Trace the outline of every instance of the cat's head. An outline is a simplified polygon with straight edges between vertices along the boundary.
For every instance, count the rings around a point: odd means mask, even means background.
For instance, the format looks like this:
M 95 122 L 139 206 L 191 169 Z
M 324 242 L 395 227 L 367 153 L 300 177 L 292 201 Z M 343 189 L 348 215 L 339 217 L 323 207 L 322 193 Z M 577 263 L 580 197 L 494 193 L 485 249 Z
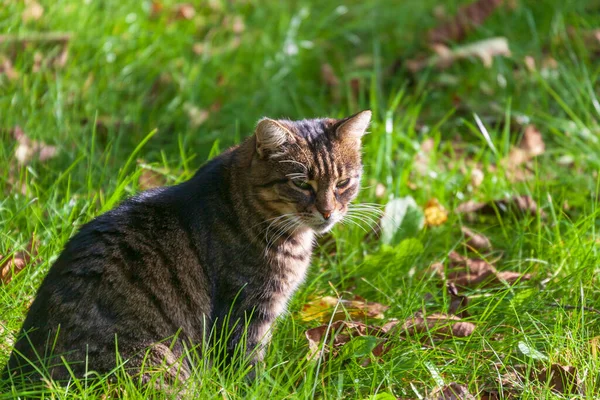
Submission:
M 331 119 L 317 119 L 297 121 L 265 119 L 260 120 L 255 131 L 255 153 L 250 172 L 258 200 L 263 202 L 263 208 L 268 211 L 270 218 L 280 218 L 276 225 L 287 224 L 286 230 L 309 228 L 318 233 L 326 232 L 347 213 L 349 203 L 358 195 L 362 171 L 361 152 L 361 138 L 365 133 L 371 118 L 371 112 L 367 110 L 341 120 Z

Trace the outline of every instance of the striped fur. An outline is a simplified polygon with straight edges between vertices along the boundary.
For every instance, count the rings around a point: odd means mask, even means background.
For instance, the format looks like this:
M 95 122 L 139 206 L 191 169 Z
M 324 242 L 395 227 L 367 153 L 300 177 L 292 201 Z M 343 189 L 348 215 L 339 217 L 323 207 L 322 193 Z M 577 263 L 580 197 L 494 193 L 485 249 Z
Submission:
M 34 371 L 26 360 L 35 361 L 40 357 L 54 379 L 69 379 L 69 373 L 57 357 L 64 356 L 77 377 L 89 370 L 105 373 L 115 368 L 115 337 L 120 355 L 134 374 L 140 372 L 146 349 L 150 348 L 146 362 L 154 365 L 167 364 L 166 375 L 185 381 L 190 374 L 191 361 L 185 357 L 187 348 L 200 346 L 210 333 L 233 330 L 225 349 L 232 354 L 247 328 L 247 350 L 255 361 L 262 359 L 273 321 L 285 311 L 287 302 L 303 280 L 311 257 L 315 234 L 326 232 L 345 215 L 349 203 L 358 193 L 361 172 L 360 139 L 370 119 L 369 111 L 342 120 L 326 119 L 296 121 L 263 119 L 258 125 L 255 134 L 202 167 L 191 180 L 176 186 L 148 191 L 130 199 L 87 224 L 70 240 L 44 280 L 30 309 L 5 372 L 20 374 Z

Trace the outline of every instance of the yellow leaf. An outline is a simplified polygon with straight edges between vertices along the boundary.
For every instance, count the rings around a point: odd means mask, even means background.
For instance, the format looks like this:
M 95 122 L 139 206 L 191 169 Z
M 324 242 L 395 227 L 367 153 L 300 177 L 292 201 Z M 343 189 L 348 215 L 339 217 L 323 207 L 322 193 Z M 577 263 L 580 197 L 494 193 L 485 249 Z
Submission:
M 425 221 L 426 225 L 431 226 L 437 226 L 441 225 L 447 221 L 448 217 L 448 213 L 444 207 L 440 204 L 436 198 L 431 198 L 427 203 L 424 210 Z

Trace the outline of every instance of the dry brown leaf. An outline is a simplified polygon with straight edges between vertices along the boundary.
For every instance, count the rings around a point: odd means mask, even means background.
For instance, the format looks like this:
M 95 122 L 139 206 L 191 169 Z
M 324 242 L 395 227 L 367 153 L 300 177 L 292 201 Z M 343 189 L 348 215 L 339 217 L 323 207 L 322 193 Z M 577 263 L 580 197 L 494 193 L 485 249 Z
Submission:
M 466 244 L 468 248 L 474 249 L 480 251 L 487 251 L 491 249 L 491 243 L 489 239 L 483 234 L 477 233 L 466 227 L 462 225 L 461 230 L 466 240 L 465 244 Z
M 31 0 L 25 1 L 26 5 L 24 10 L 21 15 L 23 22 L 36 21 L 42 17 L 44 12 L 44 8 L 37 1 Z
M 519 364 L 512 367 L 510 371 L 502 375 L 502 386 L 510 392 L 514 392 L 523 385 L 528 378 L 530 382 L 534 382 L 539 385 L 550 388 L 554 392 L 564 395 L 585 394 L 585 389 L 583 382 L 580 378 L 576 367 L 561 365 L 553 362 L 550 367 L 540 366 L 528 367 L 527 365 Z
M 332 314 L 339 302 L 339 305 L 333 317 L 333 321 L 345 320 L 348 314 L 352 320 L 364 320 L 365 318 L 380 319 L 384 318 L 383 313 L 390 307 L 374 302 L 369 302 L 358 296 L 354 296 L 352 300 L 340 299 L 330 296 L 326 296 L 311 301 L 305 304 L 300 311 L 301 318 L 305 321 L 318 320 L 325 323 L 332 320 Z
M 196 106 L 191 103 L 184 103 L 184 109 L 187 113 L 190 125 L 193 129 L 197 128 L 206 122 L 210 116 L 210 112 L 208 110 L 200 108 Z
M 35 158 L 43 162 L 55 157 L 57 155 L 58 151 L 57 147 L 49 145 L 42 141 L 31 140 L 18 125 L 13 128 L 13 137 L 19 143 L 15 150 L 15 157 L 17 160 L 18 164 L 22 166 L 27 165 Z
M 440 313 L 434 313 L 425 317 L 421 312 L 417 312 L 406 320 L 402 326 L 403 333 L 409 336 L 429 332 L 435 337 L 439 338 L 454 337 L 466 337 L 471 335 L 475 329 L 475 325 L 469 322 L 463 322 L 459 317 L 452 315 L 448 315 Z
M 447 221 L 448 217 L 448 213 L 446 210 L 439 202 L 436 198 L 431 198 L 427 203 L 424 209 L 424 213 L 425 221 L 426 225 L 431 226 L 437 226 L 441 225 Z
M 522 168 L 522 165 L 527 163 L 535 157 L 545 153 L 545 144 L 541 134 L 534 125 L 527 125 L 525 129 L 523 137 L 518 147 L 513 147 L 506 158 L 502 159 L 500 163 L 506 168 L 508 177 L 513 181 L 520 181 L 528 179 L 532 174 Z
M 436 388 L 430 395 L 425 398 L 428 400 L 476 400 L 476 397 L 469 393 L 468 388 L 464 385 L 453 382 L 449 384 L 442 387 Z
M 448 312 L 450 314 L 459 316 L 461 318 L 467 318 L 470 316 L 466 308 L 468 307 L 469 299 L 467 296 L 460 295 L 459 292 L 454 283 L 448 282 L 446 286 L 448 294 L 450 295 L 451 300 Z
M 459 287 L 472 287 L 484 284 L 488 286 L 502 284 L 513 284 L 518 281 L 527 280 L 531 279 L 531 274 L 522 274 L 517 272 L 507 271 L 498 272 L 493 265 L 481 259 L 473 259 L 465 257 L 453 251 L 448 254 L 449 264 L 446 271 L 441 263 L 434 263 L 429 268 L 441 278 Z
M 325 63 L 321 65 L 321 78 L 323 82 L 329 89 L 332 97 L 335 102 L 339 101 L 341 97 L 340 81 L 335 72 L 330 64 Z
M 144 169 L 140 175 L 138 179 L 138 185 L 141 190 L 146 190 L 158 187 L 163 186 L 166 182 L 164 175 L 150 169 Z
M 182 3 L 174 6 L 174 11 L 175 19 L 181 19 L 190 20 L 195 17 L 196 13 L 195 9 L 193 4 L 189 3 Z
M 430 42 L 435 43 L 440 43 L 457 42 L 463 39 L 472 30 L 483 23 L 495 10 L 504 0 L 478 0 L 470 4 L 460 7 L 455 17 L 444 24 L 429 31 L 427 35 Z
M 427 58 L 419 58 L 406 61 L 406 66 L 411 72 L 415 73 L 427 67 L 434 67 L 438 69 L 444 69 L 449 67 L 454 63 L 459 60 L 475 57 L 480 58 L 486 68 L 490 68 L 493 62 L 493 57 L 498 56 L 511 56 L 511 52 L 508 44 L 508 40 L 503 36 L 479 41 L 466 45 L 450 49 L 444 45 L 440 44 L 433 44 L 432 48 L 436 54 Z
M 362 336 L 382 336 L 389 332 L 380 327 L 367 325 L 363 323 L 351 321 L 340 321 L 334 321 L 331 325 L 323 325 L 315 328 L 309 329 L 304 333 L 309 343 L 309 352 L 306 357 L 311 360 L 315 357 L 321 357 L 328 353 L 332 353 L 336 355 L 340 347 L 349 342 L 353 337 Z M 325 345 L 322 344 L 323 340 Z
M 541 384 L 547 384 L 555 392 L 566 395 L 577 394 L 581 391 L 582 386 L 582 382 L 579 380 L 576 367 L 570 366 L 565 366 L 558 364 L 551 364 L 550 368 L 544 368 L 534 376 Z
M 18 273 L 31 264 L 31 261 L 37 254 L 39 243 L 35 237 L 33 237 L 27 246 L 26 250 L 16 252 L 11 256 L 4 257 L 0 255 L 0 279 L 4 284 L 8 284 L 13 278 Z
M 529 196 L 525 195 L 520 195 L 504 199 L 495 200 L 487 203 L 477 202 L 470 200 L 459 205 L 455 210 L 458 214 L 471 214 L 475 213 L 485 215 L 496 215 L 496 209 L 501 214 L 505 214 L 509 212 L 519 212 L 525 215 L 537 216 L 538 212 L 543 219 L 547 216 L 544 211 L 539 209 L 536 202 Z
M 9 80 L 13 81 L 18 79 L 19 78 L 19 74 L 14 68 L 11 60 L 2 56 L 0 56 L 0 74 L 4 74 Z

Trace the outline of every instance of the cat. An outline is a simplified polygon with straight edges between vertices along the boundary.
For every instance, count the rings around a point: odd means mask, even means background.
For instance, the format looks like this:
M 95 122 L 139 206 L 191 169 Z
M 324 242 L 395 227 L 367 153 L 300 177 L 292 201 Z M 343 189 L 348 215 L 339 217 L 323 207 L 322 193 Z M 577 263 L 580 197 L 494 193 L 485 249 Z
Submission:
M 186 349 L 198 348 L 212 331 L 230 331 L 224 347 L 226 354 L 233 354 L 244 338 L 245 350 L 253 365 L 261 361 L 270 337 L 272 323 L 285 311 L 287 303 L 303 280 L 312 255 L 315 235 L 326 233 L 344 217 L 352 200 L 358 195 L 362 171 L 361 139 L 370 122 L 371 112 L 367 110 L 341 120 L 328 118 L 295 121 L 264 118 L 258 122 L 254 134 L 239 145 L 229 149 L 203 166 L 190 180 L 175 186 L 150 190 L 124 201 L 121 205 L 86 224 L 71 238 L 43 281 L 29 310 L 3 375 L 4 381 L 27 375 L 39 378 L 39 370 L 56 380 L 67 380 L 72 376 L 81 377 L 89 371 L 105 374 L 114 369 L 118 361 L 116 348 L 131 374 L 143 375 L 142 366 L 166 366 L 167 377 L 186 382 L 193 368 Z

